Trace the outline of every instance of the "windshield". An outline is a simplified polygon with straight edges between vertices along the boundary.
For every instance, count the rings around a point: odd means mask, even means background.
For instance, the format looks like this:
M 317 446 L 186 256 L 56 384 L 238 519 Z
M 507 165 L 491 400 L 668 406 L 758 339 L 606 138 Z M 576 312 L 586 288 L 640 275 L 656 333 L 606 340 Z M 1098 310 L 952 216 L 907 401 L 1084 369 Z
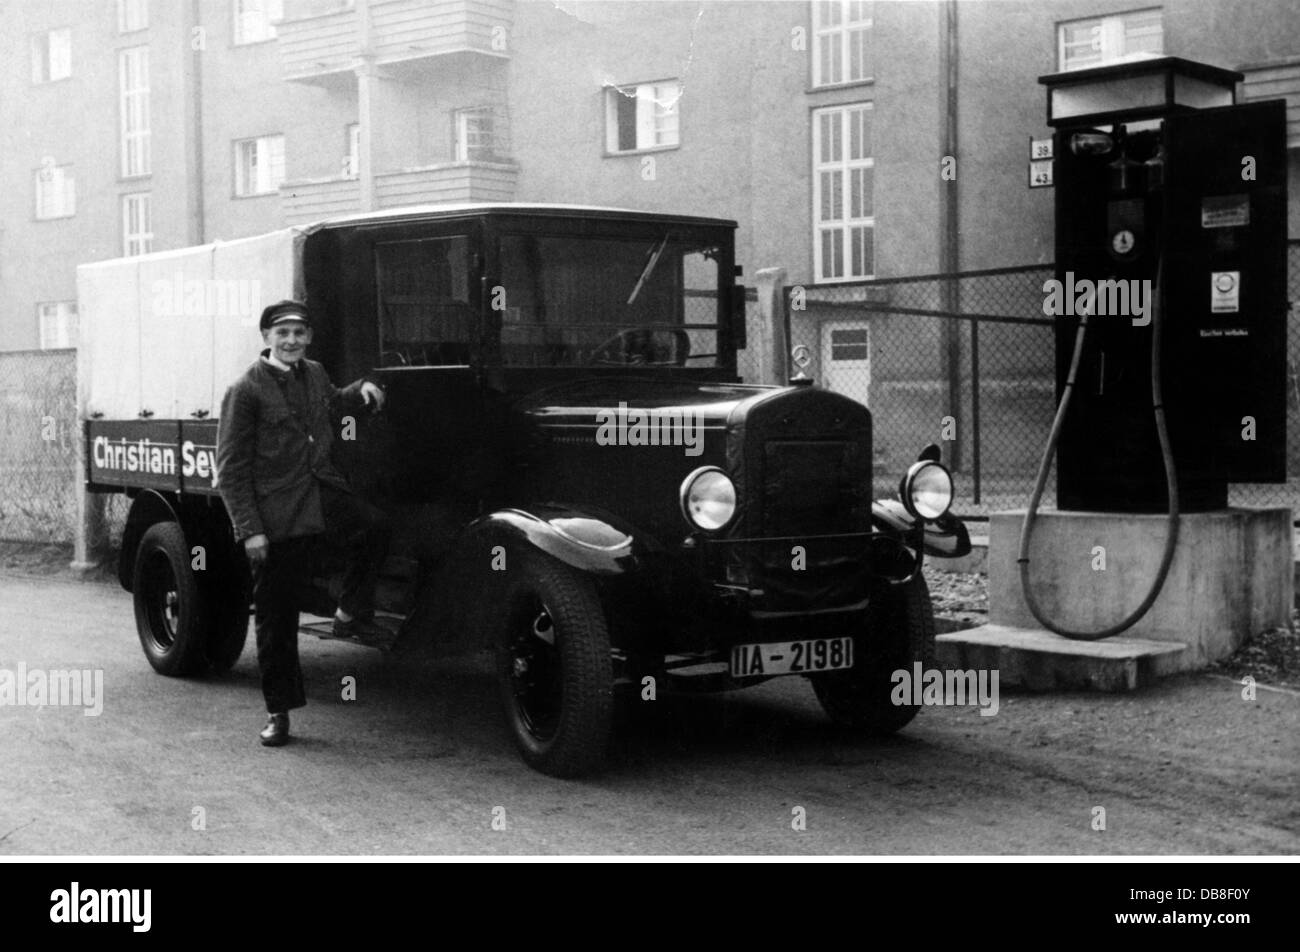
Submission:
M 503 234 L 500 244 L 500 285 L 490 306 L 501 315 L 501 359 L 506 367 L 615 366 L 718 367 L 720 308 L 720 246 L 666 232 L 653 237 L 621 238 Z

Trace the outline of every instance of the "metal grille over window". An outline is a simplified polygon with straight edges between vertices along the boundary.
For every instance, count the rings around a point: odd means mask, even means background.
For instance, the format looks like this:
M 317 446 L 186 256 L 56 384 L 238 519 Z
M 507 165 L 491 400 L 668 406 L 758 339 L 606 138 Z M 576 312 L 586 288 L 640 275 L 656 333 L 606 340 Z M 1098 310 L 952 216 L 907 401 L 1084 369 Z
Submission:
M 511 150 L 509 132 L 508 113 L 502 106 L 477 106 L 454 111 L 455 142 L 455 161 L 509 162 Z

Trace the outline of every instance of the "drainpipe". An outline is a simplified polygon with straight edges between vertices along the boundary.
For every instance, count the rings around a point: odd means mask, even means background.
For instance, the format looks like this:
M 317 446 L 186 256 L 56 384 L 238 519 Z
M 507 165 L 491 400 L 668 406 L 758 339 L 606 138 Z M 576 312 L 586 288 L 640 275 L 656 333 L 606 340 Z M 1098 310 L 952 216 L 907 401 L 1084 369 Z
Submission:
M 958 158 L 958 97 L 957 0 L 944 0 L 940 8 L 940 70 L 941 156 Z M 956 422 L 956 438 L 952 442 L 948 462 L 953 469 L 961 469 L 964 436 L 961 387 L 961 329 L 957 320 L 945 318 L 943 356 L 947 383 L 948 413 Z M 952 179 L 939 181 L 940 271 L 945 274 L 955 273 L 959 266 L 959 237 L 958 170 Z M 954 281 L 944 281 L 941 286 L 941 310 L 951 314 L 957 311 L 959 304 L 958 290 Z
M 188 244 L 197 245 L 206 243 L 205 202 L 204 186 L 205 174 L 203 126 L 203 74 L 202 69 L 204 50 L 194 42 L 202 27 L 200 11 L 200 0 L 190 0 L 188 12 L 187 35 L 183 40 L 191 47 L 189 63 L 190 106 L 189 126 L 188 195 Z
M 375 208 L 374 153 L 372 130 L 374 129 L 373 114 L 374 87 L 377 80 L 372 40 L 372 24 L 369 0 L 357 0 L 355 4 L 359 53 L 359 59 L 355 69 L 358 83 L 359 160 L 360 166 L 359 182 L 361 211 L 370 211 Z

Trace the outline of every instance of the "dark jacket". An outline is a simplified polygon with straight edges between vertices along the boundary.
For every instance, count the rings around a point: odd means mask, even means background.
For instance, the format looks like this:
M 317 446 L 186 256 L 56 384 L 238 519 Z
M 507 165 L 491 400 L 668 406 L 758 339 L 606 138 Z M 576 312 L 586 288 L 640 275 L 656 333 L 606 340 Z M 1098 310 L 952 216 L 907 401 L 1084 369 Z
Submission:
M 221 406 L 216 454 L 218 488 L 231 519 L 237 540 L 264 533 L 271 542 L 325 532 L 319 486 L 323 481 L 347 491 L 348 483 L 330 460 L 336 416 L 365 406 L 360 391 L 364 378 L 342 389 L 334 388 L 322 364 L 303 358 L 308 411 L 302 419 L 292 410 L 283 388 L 289 385 L 288 373 L 259 358 L 226 392 Z

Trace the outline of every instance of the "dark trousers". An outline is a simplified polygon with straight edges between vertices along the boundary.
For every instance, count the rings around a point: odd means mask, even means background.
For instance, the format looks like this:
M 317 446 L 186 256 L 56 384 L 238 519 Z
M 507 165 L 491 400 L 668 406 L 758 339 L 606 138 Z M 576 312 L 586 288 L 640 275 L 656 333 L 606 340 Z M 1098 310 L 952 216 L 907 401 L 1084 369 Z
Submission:
M 270 543 L 267 560 L 254 579 L 255 632 L 262 687 L 268 712 L 279 713 L 305 706 L 306 700 L 298 650 L 299 607 L 311 582 L 313 556 L 322 539 L 332 537 L 346 548 L 348 559 L 338 606 L 355 617 L 372 610 L 376 576 L 387 550 L 390 529 L 386 514 L 358 496 L 326 485 L 321 485 L 321 500 L 328 529 L 327 536 L 304 536 Z
M 378 572 L 387 553 L 391 531 L 389 520 L 384 512 L 357 495 L 323 483 L 321 489 L 321 503 L 331 542 L 339 545 L 347 552 L 347 562 L 337 606 L 351 616 L 363 616 L 373 611 L 374 593 Z

